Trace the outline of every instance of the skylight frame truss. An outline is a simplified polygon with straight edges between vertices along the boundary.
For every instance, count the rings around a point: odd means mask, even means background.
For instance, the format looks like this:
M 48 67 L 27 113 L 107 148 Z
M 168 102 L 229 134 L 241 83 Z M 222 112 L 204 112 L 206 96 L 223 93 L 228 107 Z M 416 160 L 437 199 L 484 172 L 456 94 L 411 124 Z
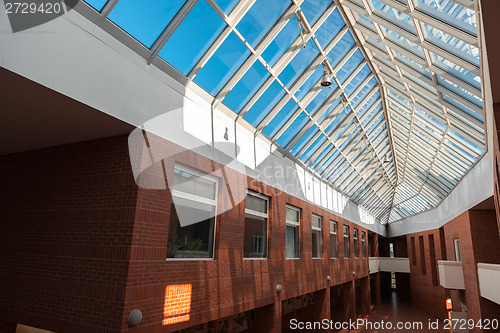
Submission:
M 287 8 L 253 48 L 236 27 L 257 0 L 240 0 L 227 16 L 214 0 L 187 0 L 149 49 L 106 19 L 119 0 L 109 0 L 98 14 L 81 5 L 80 12 L 142 56 L 148 63 L 157 66 L 182 82 L 191 82 L 231 33 L 235 33 L 251 54 L 212 98 L 212 105 L 217 107 L 256 61 L 260 62 L 270 75 L 250 98 L 235 117 L 236 121 L 242 122 L 242 118 L 275 81 L 285 92 L 284 96 L 255 127 L 255 135 L 259 135 L 290 99 L 299 107 L 271 139 L 274 144 L 300 114 L 305 113 L 309 119 L 284 148 L 284 154 L 344 191 L 353 200 L 366 208 L 381 222 L 391 222 L 434 207 L 450 193 L 439 186 L 453 189 L 486 152 L 486 137 L 484 123 L 446 100 L 443 94 L 483 117 L 484 113 L 480 106 L 438 82 L 438 76 L 484 101 L 483 90 L 437 66 L 431 58 L 430 52 L 480 77 L 480 66 L 471 63 L 452 50 L 446 50 L 425 39 L 421 22 L 463 41 L 480 50 L 479 39 L 468 32 L 416 9 L 413 0 L 406 0 L 406 4 L 395 0 L 378 0 L 382 3 L 408 16 L 413 23 L 416 32 L 409 31 L 402 25 L 372 11 L 371 0 L 361 0 L 363 8 L 348 0 L 333 0 L 311 27 L 301 8 L 302 0 L 292 0 Z M 221 32 L 184 78 L 170 64 L 157 56 L 162 48 L 199 1 L 206 1 L 226 24 Z M 337 87 L 311 114 L 305 109 L 320 92 L 318 80 L 299 101 L 295 94 L 318 67 L 324 65 L 333 74 L 337 73 L 357 50 L 364 58 L 342 84 L 334 77 Z M 262 53 L 294 15 L 303 31 L 271 67 L 262 57 Z M 277 77 L 300 51 L 300 46 L 312 40 L 319 53 L 288 88 Z M 336 8 L 345 24 L 324 50 L 315 35 Z M 326 56 L 347 32 L 351 34 L 354 44 L 333 69 Z M 412 42 L 423 51 L 423 59 L 398 41 L 386 38 L 383 27 Z M 348 97 L 344 89 L 365 65 L 371 71 Z M 388 94 L 387 88 L 395 89 L 398 96 L 412 105 L 409 115 L 399 114 L 391 105 L 407 111 L 407 107 Z M 296 155 L 289 150 L 314 126 L 318 130 L 302 147 Z M 354 108 L 351 101 L 362 91 L 372 78 L 377 82 L 363 97 L 362 101 Z M 431 74 L 429 78 L 397 57 L 392 50 L 413 61 Z M 323 135 L 327 138 L 304 162 L 298 159 Z M 429 150 L 422 159 L 415 158 L 409 153 L 421 145 Z M 416 112 L 417 108 L 446 127 L 442 130 Z M 477 11 L 478 6 L 465 0 L 450 0 L 467 8 Z M 340 96 L 341 101 L 320 124 L 319 119 Z M 379 95 L 360 118 L 357 114 L 378 91 Z M 360 14 L 372 21 L 373 29 L 355 19 Z M 332 129 L 328 128 L 343 109 L 346 116 Z M 450 130 L 478 147 L 480 152 L 450 134 Z M 349 134 L 337 135 L 343 132 L 348 132 L 352 129 L 360 132 L 347 141 Z M 433 169 L 448 177 L 441 179 L 434 176 Z M 376 46 L 365 37 L 370 36 L 381 44 Z M 382 160 L 389 155 L 393 157 L 387 166 Z M 412 195 L 402 194 L 404 190 L 411 189 Z M 322 155 L 322 151 L 332 145 L 330 151 Z M 372 118 L 363 126 L 368 116 Z M 411 142 L 421 142 L 412 147 Z M 345 176 L 339 175 L 339 171 L 345 172 Z M 403 132 L 409 128 L 409 135 Z M 380 110 L 371 115 L 380 106 Z

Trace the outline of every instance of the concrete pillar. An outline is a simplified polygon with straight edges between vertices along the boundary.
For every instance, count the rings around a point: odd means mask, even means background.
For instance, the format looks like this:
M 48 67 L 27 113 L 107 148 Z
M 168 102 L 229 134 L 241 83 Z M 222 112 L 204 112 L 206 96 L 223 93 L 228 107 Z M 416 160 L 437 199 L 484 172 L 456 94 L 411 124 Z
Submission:
M 327 319 L 329 323 L 331 319 L 331 306 L 330 287 L 326 287 L 328 288 L 314 292 L 314 320 L 320 322 L 325 319 Z M 329 328 L 325 330 L 320 330 L 320 332 L 330 332 Z

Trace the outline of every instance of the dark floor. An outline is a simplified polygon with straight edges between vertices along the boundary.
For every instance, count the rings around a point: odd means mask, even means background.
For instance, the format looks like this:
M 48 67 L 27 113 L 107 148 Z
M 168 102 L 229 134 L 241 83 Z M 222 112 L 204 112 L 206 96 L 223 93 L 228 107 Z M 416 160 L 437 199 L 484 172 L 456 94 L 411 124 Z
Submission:
M 430 316 L 415 308 L 407 301 L 400 300 L 396 292 L 392 292 L 389 298 L 383 300 L 382 304 L 376 306 L 370 315 L 359 318 L 366 319 L 367 323 L 363 328 L 353 329 L 345 329 L 338 331 L 344 333 L 355 333 L 359 332 L 368 333 L 399 332 L 416 332 L 423 333 L 432 332 L 434 333 L 449 332 L 449 330 L 444 330 L 442 321 L 439 322 L 439 330 L 436 325 L 437 319 Z M 398 324 L 405 325 L 398 329 Z

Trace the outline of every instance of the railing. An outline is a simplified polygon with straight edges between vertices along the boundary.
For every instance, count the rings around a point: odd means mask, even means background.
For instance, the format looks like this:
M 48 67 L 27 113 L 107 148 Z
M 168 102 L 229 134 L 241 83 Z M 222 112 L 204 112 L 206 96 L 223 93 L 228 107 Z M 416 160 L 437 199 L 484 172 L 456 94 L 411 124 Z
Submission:
M 377 257 L 369 257 L 369 272 L 370 274 L 374 273 L 379 272 L 379 258 Z
M 375 273 L 380 271 L 387 272 L 406 273 L 410 273 L 410 267 L 408 258 L 400 258 L 378 257 L 369 257 L 369 270 L 370 274 Z
M 500 288 L 498 287 L 498 283 L 500 280 L 500 265 L 496 264 L 492 264 L 478 263 L 478 273 L 480 293 L 482 297 L 486 298 L 500 305 Z
M 462 262 L 460 261 L 451 261 L 439 260 L 438 265 L 440 285 L 448 289 L 460 289 L 465 290 Z

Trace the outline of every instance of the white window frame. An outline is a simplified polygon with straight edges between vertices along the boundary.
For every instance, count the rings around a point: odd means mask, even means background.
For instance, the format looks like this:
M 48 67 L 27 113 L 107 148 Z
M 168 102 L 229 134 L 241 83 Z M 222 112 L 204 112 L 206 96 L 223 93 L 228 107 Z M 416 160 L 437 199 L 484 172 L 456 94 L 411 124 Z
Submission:
M 366 238 L 367 238 L 366 233 L 367 232 L 363 231 L 361 233 L 361 248 L 362 256 L 360 257 L 364 258 L 368 257 L 367 253 Z
M 354 258 L 359 258 L 359 235 L 359 231 L 357 228 L 353 228 L 353 246 Z
M 266 257 L 262 258 L 256 258 L 244 257 L 244 253 L 243 255 L 243 259 L 246 260 L 268 260 L 269 254 L 268 242 L 269 238 L 269 197 L 264 196 L 259 193 L 251 191 L 247 191 L 245 196 L 251 195 L 265 200 L 266 202 L 266 212 L 268 213 L 263 213 L 246 208 L 246 202 L 245 205 L 245 217 L 244 217 L 246 220 L 246 214 L 253 215 L 259 217 L 266 218 L 266 238 L 265 242 L 266 246 L 265 245 L 266 251 Z
M 294 259 L 300 259 L 301 252 L 300 251 L 300 239 L 301 241 L 300 232 L 300 228 L 301 214 L 300 209 L 293 206 L 287 205 L 286 204 L 286 209 L 290 209 L 295 211 L 298 212 L 298 222 L 286 219 L 286 226 L 295 227 L 293 228 L 298 228 L 299 238 L 298 246 L 298 250 L 299 256 L 290 258 L 286 256 L 286 248 L 285 251 L 285 258 L 293 260 Z M 286 246 L 286 238 L 285 240 L 285 248 Z M 286 231 L 285 233 L 285 239 L 286 237 Z
M 334 256 L 332 256 L 331 249 L 331 243 L 330 246 L 330 258 L 333 259 L 337 259 L 338 257 L 338 235 L 337 237 L 338 231 L 338 222 L 331 220 L 330 221 L 330 235 L 334 235 L 335 235 L 336 243 L 336 255 Z M 332 230 L 332 225 L 336 226 L 335 227 L 334 230 Z M 330 243 L 331 241 L 331 236 L 330 237 Z
M 459 238 L 455 238 L 453 239 L 454 243 L 455 255 L 456 261 L 460 261 L 461 263 L 461 258 L 460 245 Z
M 313 255 L 312 259 L 322 259 L 323 254 L 322 247 L 323 246 L 322 241 L 322 229 L 321 231 L 322 225 L 322 220 L 323 220 L 322 216 L 318 215 L 313 213 L 312 216 L 311 221 L 312 231 L 318 231 L 319 233 L 318 245 L 320 250 L 320 251 L 317 252 L 321 252 L 319 257 L 314 257 Z M 313 226 L 312 221 L 313 217 L 317 217 L 319 218 L 320 226 L 318 227 Z
M 173 189 L 171 190 L 172 200 L 172 204 L 176 205 L 173 200 L 173 196 L 183 199 L 200 202 L 206 204 L 215 206 L 214 215 L 214 226 L 213 245 L 212 252 L 213 256 L 210 258 L 166 258 L 166 261 L 206 261 L 215 260 L 216 255 L 215 251 L 216 247 L 217 223 L 217 217 L 218 191 L 219 179 L 211 175 L 201 174 L 201 171 L 179 164 L 175 164 L 174 169 L 186 172 L 215 183 L 215 199 L 210 199 L 192 194 L 180 191 Z
M 349 232 L 350 234 L 350 230 L 349 226 L 345 225 L 343 225 L 343 239 L 344 243 L 343 250 L 344 254 L 343 258 L 346 259 L 350 259 L 350 237 Z M 346 255 L 345 250 L 346 246 L 345 245 L 346 240 L 347 240 L 348 248 L 348 252 Z M 347 234 L 346 236 L 346 232 L 347 230 Z

